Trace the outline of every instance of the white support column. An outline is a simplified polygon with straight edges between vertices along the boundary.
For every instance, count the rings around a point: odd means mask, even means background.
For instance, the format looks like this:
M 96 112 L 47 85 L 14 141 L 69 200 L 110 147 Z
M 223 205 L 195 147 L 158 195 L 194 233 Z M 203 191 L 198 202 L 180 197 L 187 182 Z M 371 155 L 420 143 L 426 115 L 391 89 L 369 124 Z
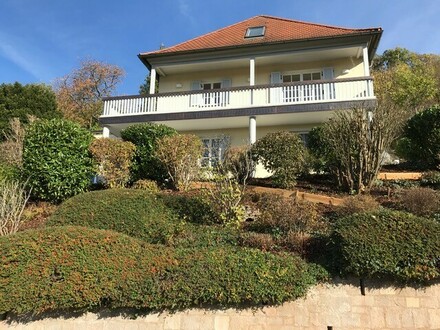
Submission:
M 149 94 L 155 94 L 156 76 L 156 69 L 154 68 L 152 68 L 150 72 L 150 79 Z
M 250 61 L 250 76 L 249 78 L 250 86 L 254 86 L 255 84 L 255 58 L 251 58 Z
M 251 116 L 250 118 L 249 116 L 249 142 L 251 145 L 255 143 L 256 141 L 256 118 L 255 116 Z
M 370 76 L 369 61 L 368 53 L 368 49 L 366 45 L 364 48 L 363 46 L 363 57 L 364 75 L 366 76 Z
M 104 138 L 109 138 L 110 135 L 110 131 L 108 127 L 103 127 L 102 136 Z

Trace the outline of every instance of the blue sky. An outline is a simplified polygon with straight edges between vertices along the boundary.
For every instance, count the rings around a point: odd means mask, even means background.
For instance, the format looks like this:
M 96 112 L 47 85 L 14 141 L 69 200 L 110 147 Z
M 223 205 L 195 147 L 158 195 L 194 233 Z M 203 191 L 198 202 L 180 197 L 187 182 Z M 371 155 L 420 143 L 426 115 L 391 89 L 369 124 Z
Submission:
M 115 95 L 136 94 L 148 71 L 137 58 L 137 53 L 159 49 L 160 43 L 169 46 L 257 15 L 264 14 L 319 23 L 348 27 L 382 27 L 384 31 L 378 52 L 399 46 L 421 53 L 431 53 L 440 54 L 440 0 L 310 0 L 306 1 L 290 0 L 223 0 L 219 1 L 183 0 L 40 0 L 0 0 L 0 83 L 9 83 L 17 81 L 24 83 L 40 82 L 50 84 L 58 77 L 64 76 L 78 66 L 81 59 L 90 58 L 118 65 L 127 72 Z

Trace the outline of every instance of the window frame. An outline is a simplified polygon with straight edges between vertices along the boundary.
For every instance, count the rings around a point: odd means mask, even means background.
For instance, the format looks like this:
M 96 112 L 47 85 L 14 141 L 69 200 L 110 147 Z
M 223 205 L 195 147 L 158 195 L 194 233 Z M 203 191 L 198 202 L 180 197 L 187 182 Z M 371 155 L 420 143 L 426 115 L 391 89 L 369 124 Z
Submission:
M 265 35 L 266 27 L 264 26 L 255 26 L 253 27 L 248 27 L 245 34 L 245 38 L 253 38 L 262 37 Z M 258 30 L 256 29 L 261 29 L 261 32 L 255 35 L 252 35 L 252 31 Z

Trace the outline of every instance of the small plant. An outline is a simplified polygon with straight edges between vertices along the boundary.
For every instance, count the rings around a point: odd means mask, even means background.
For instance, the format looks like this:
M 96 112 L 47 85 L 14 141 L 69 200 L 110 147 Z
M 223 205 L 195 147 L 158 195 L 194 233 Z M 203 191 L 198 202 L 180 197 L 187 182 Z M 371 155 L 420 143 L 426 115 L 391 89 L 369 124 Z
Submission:
M 15 166 L 19 168 L 22 166 L 23 142 L 24 142 L 25 130 L 19 118 L 12 118 L 10 121 L 10 130 L 4 133 L 5 141 L 0 143 L 0 160 L 5 163 L 11 166 Z M 34 119 L 30 119 L 31 123 Z
M 297 134 L 289 132 L 268 133 L 266 136 L 260 139 L 253 145 L 252 152 L 257 160 L 261 162 L 267 170 L 270 170 L 273 174 L 272 178 L 275 184 L 283 188 L 290 188 L 295 185 L 297 176 L 302 172 L 306 163 L 306 150 L 301 139 Z
M 133 183 L 132 188 L 134 189 L 138 189 L 147 191 L 153 194 L 159 193 L 160 191 L 160 189 L 156 182 L 156 181 L 144 179 L 143 180 L 139 180 Z
M 342 205 L 337 209 L 337 213 L 342 216 L 348 215 L 356 213 L 362 213 L 374 211 L 378 209 L 380 205 L 371 195 L 367 194 L 359 194 L 361 195 L 356 195 L 348 197 L 344 199 Z
M 423 216 L 431 216 L 436 213 L 440 213 L 440 194 L 434 190 L 429 188 L 412 188 L 404 191 L 401 197 L 401 207 L 406 210 L 416 215 Z
M 440 171 L 430 171 L 422 174 L 421 183 L 422 185 L 430 187 L 434 189 L 440 189 Z
M 101 139 L 96 139 L 91 143 L 90 148 L 93 158 L 97 165 L 97 173 L 103 180 L 104 185 L 110 188 L 123 188 L 128 183 L 130 176 L 130 166 L 136 149 L 133 143 L 115 139 L 103 138 Z
M 270 234 L 265 233 L 249 232 L 243 232 L 240 236 L 240 244 L 243 246 L 247 246 L 252 248 L 256 248 L 265 251 L 269 251 L 273 250 L 276 245 L 276 243 L 272 235 Z
M 201 140 L 197 136 L 188 134 L 177 134 L 179 135 L 168 136 L 164 137 L 157 142 L 156 156 L 162 163 L 166 169 L 175 189 L 185 191 L 189 189 L 193 181 L 198 177 L 199 169 L 199 159 L 201 158 L 203 149 Z
M 17 181 L 10 181 L 2 180 L 0 183 L 0 236 L 16 233 L 22 223 L 22 215 L 27 202 L 29 198 L 29 192 L 25 189 L 25 185 L 20 183 Z
M 241 184 L 245 185 L 247 181 L 252 175 L 255 170 L 255 163 L 252 159 L 251 148 L 248 144 L 244 146 L 234 147 L 230 147 L 225 151 L 224 160 L 222 165 L 225 171 L 230 174 Z
M 216 215 L 219 222 L 228 226 L 239 227 L 241 223 L 245 220 L 245 208 L 242 204 L 242 200 L 244 195 L 244 187 L 239 184 L 235 179 L 229 176 L 214 170 L 211 174 L 211 180 L 204 191 L 207 199 Z

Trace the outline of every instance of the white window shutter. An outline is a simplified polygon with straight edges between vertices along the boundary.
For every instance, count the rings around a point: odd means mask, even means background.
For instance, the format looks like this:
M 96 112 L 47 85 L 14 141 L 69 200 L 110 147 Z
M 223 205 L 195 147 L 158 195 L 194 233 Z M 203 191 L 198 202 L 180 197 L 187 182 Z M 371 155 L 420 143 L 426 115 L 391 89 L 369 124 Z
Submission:
M 269 97 L 270 95 L 270 103 L 273 104 L 280 103 L 280 102 L 282 98 L 282 87 L 271 87 Z M 271 84 L 278 84 L 282 83 L 282 76 L 280 72 L 272 72 L 270 75 Z
M 325 83 L 324 88 L 324 99 L 326 100 L 330 100 L 335 98 L 335 86 L 334 82 L 329 82 L 331 83 Z M 334 71 L 332 67 L 325 67 L 327 68 L 323 68 L 322 75 L 322 79 L 325 80 L 333 80 L 334 78 Z
M 325 67 L 327 68 L 323 68 L 322 75 L 322 79 L 325 80 L 332 80 L 334 77 L 334 72 L 333 67 Z
M 224 79 L 221 81 L 222 87 L 223 88 L 228 88 L 232 87 L 232 84 L 231 79 Z
M 200 94 L 191 94 L 190 97 L 190 107 L 197 107 L 201 105 L 202 101 L 202 95 Z M 195 91 L 200 90 L 202 89 L 201 82 L 202 81 L 195 81 L 191 82 L 191 91 Z
M 282 83 L 282 79 L 281 74 L 280 72 L 272 72 L 270 75 L 271 84 L 277 84 Z

